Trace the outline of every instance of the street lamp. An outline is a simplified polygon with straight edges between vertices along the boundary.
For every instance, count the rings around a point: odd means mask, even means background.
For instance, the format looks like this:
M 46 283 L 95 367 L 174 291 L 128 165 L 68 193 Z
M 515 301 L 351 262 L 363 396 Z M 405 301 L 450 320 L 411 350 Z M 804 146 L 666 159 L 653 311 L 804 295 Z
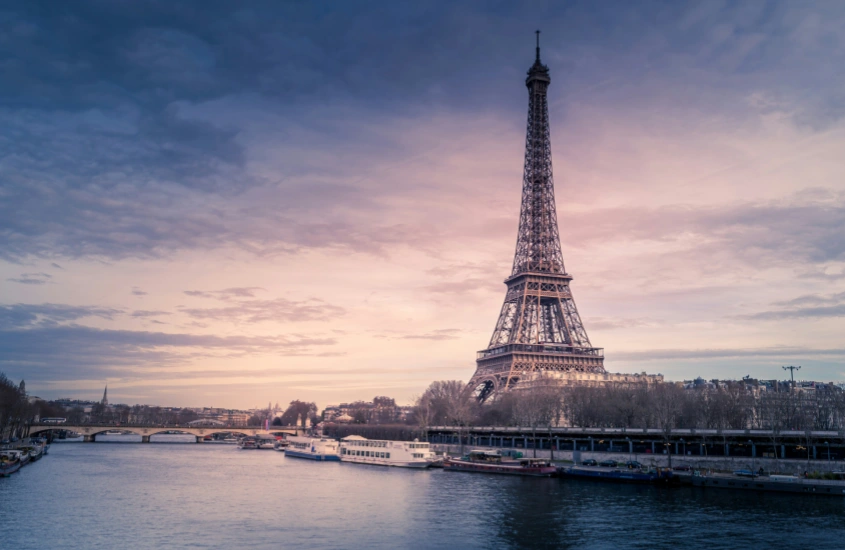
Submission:
M 756 468 L 756 466 L 754 448 L 753 442 L 754 441 L 750 440 L 748 442 L 750 446 L 751 450 L 752 466 L 752 478 L 755 472 Z
M 800 370 L 802 366 L 783 366 L 782 369 L 784 370 L 788 370 L 790 371 L 791 381 L 791 388 L 794 393 L 794 371 L 796 370 Z

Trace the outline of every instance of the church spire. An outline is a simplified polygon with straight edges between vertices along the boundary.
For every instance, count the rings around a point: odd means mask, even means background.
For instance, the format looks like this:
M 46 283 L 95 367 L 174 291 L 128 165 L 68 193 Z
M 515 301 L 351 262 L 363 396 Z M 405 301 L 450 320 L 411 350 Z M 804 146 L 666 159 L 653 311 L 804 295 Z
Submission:
M 104 391 L 103 397 L 101 403 L 102 405 L 106 406 L 108 405 L 107 390 L 107 386 L 106 384 Z

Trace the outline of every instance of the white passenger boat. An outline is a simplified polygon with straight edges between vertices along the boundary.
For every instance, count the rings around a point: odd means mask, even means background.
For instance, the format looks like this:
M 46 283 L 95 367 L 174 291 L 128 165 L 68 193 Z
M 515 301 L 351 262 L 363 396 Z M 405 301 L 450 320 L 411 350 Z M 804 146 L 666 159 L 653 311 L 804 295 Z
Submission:
M 332 439 L 303 436 L 297 437 L 289 437 L 285 440 L 289 443 L 284 449 L 285 456 L 310 459 L 320 461 L 340 461 L 339 455 L 338 442 Z
M 341 461 L 368 464 L 413 468 L 427 468 L 439 459 L 431 450 L 429 443 L 416 440 L 412 442 L 383 440 L 371 440 L 358 436 L 353 435 L 342 439 L 340 447 Z

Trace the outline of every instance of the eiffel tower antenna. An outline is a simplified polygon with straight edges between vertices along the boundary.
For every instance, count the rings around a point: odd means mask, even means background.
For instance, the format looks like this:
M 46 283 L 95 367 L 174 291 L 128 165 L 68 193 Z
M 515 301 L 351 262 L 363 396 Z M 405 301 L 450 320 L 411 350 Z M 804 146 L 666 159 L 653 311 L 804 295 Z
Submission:
M 478 352 L 476 373 L 467 386 L 482 402 L 538 376 L 567 372 L 605 373 L 603 362 L 603 349 L 592 347 L 571 294 L 570 285 L 573 277 L 566 272 L 562 256 L 554 193 L 547 94 L 550 81 L 549 68 L 540 61 L 539 34 L 537 30 L 536 58 L 526 77 L 529 98 L 524 173 L 519 226 L 512 273 L 505 281 L 507 292 L 501 312 L 487 349 Z

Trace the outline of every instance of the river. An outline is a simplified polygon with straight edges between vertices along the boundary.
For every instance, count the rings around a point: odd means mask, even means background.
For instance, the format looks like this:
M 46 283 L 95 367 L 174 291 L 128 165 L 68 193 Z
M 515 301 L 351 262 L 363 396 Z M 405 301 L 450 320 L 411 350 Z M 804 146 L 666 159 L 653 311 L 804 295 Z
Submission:
M 55 441 L 47 457 L 0 481 L 0 547 L 5 549 L 220 548 L 353 549 L 412 548 L 683 548 L 687 549 L 782 548 L 842 549 L 845 542 L 845 498 L 803 497 L 739 493 L 688 488 L 659 488 L 549 479 L 512 478 L 434 470 L 419 471 L 288 458 L 273 450 L 242 451 L 231 445 L 193 443 L 193 436 L 161 435 L 149 444 L 123 443 L 137 439 L 130 436 L 100 436 L 95 444 Z

